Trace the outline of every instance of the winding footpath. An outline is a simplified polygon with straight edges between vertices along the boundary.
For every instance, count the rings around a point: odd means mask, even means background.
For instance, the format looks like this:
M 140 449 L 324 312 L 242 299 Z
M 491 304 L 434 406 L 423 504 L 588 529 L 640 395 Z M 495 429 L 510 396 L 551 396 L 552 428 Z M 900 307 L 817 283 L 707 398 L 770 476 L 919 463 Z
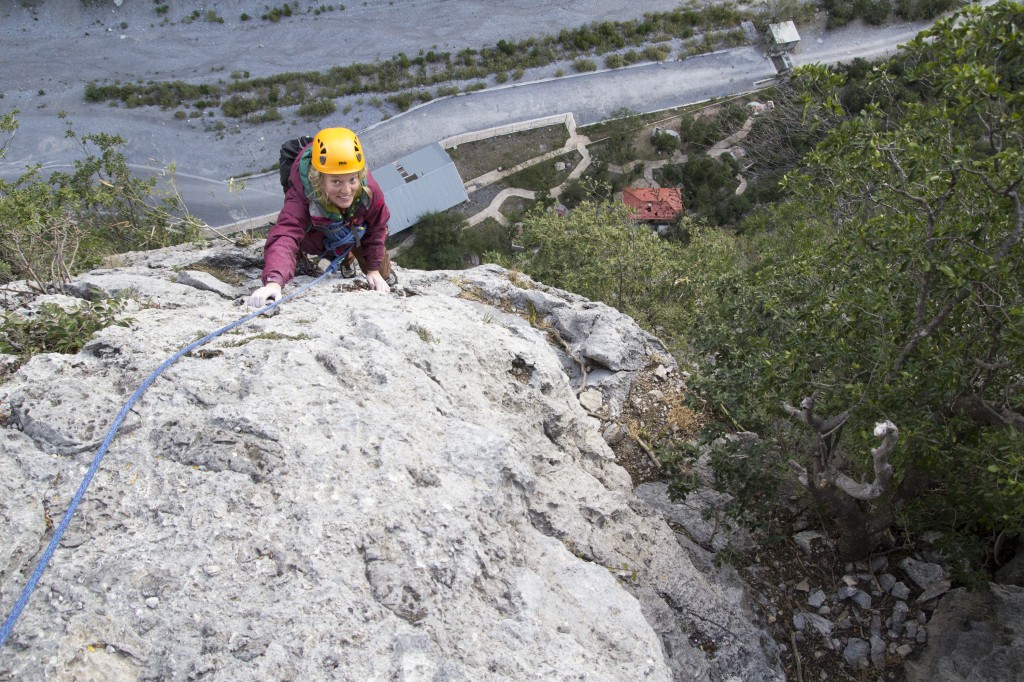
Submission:
M 592 140 L 578 132 L 574 116 L 569 113 L 565 119 L 569 137 L 563 147 L 522 162 L 511 168 L 489 172 L 465 182 L 464 187 L 469 194 L 496 183 L 525 169 L 550 160 L 571 151 L 577 151 L 582 158 L 562 184 L 550 189 L 550 196 L 557 199 L 568 183 L 581 177 L 591 165 L 591 156 L 587 146 Z M 485 208 L 467 219 L 468 226 L 472 227 L 490 218 L 506 226 L 509 220 L 501 213 L 501 207 L 506 200 L 514 196 L 535 201 L 536 191 L 512 187 L 501 190 Z M 609 164 L 608 171 L 619 174 L 628 173 L 638 165 L 643 164 L 643 177 L 651 186 L 656 186 L 653 171 L 666 165 L 686 163 L 688 156 L 676 150 L 671 158 L 655 161 L 636 160 L 622 166 Z M 739 130 L 716 143 L 706 153 L 709 157 L 717 159 L 744 139 L 752 127 L 757 114 L 751 114 Z M 738 196 L 745 191 L 748 182 L 740 173 L 736 179 L 740 182 L 735 192 Z

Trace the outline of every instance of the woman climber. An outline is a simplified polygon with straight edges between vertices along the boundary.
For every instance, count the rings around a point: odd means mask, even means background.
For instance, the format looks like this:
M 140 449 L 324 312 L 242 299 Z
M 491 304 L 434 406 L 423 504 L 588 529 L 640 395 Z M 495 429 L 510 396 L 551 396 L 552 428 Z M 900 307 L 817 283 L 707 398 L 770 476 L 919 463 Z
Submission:
M 322 129 L 297 156 L 292 164 L 283 208 L 265 240 L 262 286 L 253 292 L 247 301 L 250 306 L 259 308 L 280 297 L 283 287 L 294 277 L 297 258 L 300 252 L 329 259 L 346 256 L 341 266 L 341 276 L 351 278 L 356 276 L 355 265 L 356 261 L 371 289 L 386 293 L 398 282 L 385 247 L 390 214 L 382 191 L 367 169 L 361 143 L 355 133 L 345 127 Z

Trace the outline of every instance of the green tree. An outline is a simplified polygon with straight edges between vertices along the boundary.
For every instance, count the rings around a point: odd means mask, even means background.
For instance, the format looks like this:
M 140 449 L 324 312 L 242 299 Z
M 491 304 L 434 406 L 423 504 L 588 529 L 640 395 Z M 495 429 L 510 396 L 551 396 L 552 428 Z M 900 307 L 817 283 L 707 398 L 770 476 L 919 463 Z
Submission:
M 706 306 L 715 322 L 696 341 L 700 350 L 715 354 L 703 383 L 714 404 L 729 405 L 735 422 L 773 435 L 777 442 L 796 443 L 801 432 L 809 435 L 809 446 L 792 464 L 813 497 L 829 509 L 848 555 L 868 551 L 876 534 L 902 518 L 910 534 L 940 528 L 964 550 L 969 539 L 1021 532 L 1024 520 L 1024 270 L 1024 210 L 1020 195 L 1024 162 L 1024 41 L 1018 29 L 1023 18 L 1020 4 L 1000 2 L 984 10 L 974 6 L 920 34 L 894 61 L 868 79 L 873 100 L 860 115 L 841 122 L 806 159 L 807 168 L 786 178 L 795 200 L 762 217 L 774 231 L 755 240 L 762 252 L 723 282 L 689 292 Z M 825 90 L 829 108 L 839 110 L 841 80 L 817 68 L 802 73 Z M 902 80 L 915 85 L 911 98 L 893 100 Z
M 519 240 L 526 250 L 502 262 L 505 266 L 519 269 L 539 281 L 604 302 L 632 316 L 647 327 L 667 334 L 671 330 L 677 279 L 685 268 L 680 249 L 676 244 L 661 239 L 648 227 L 633 220 L 626 206 L 620 203 L 585 201 L 562 217 L 552 212 L 532 212 L 524 220 L 524 230 Z
M 652 135 L 651 140 L 652 146 L 658 151 L 664 153 L 671 153 L 678 149 L 680 145 L 680 140 L 679 136 L 666 131 L 660 131 Z
M 124 142 L 119 136 L 97 133 L 78 136 L 68 122 L 65 136 L 80 143 L 82 157 L 75 161 L 71 172 L 57 171 L 45 178 L 38 166 L 29 167 L 16 181 L 0 181 L 0 274 L 7 280 L 14 278 L 26 279 L 42 290 L 52 288 L 63 289 L 74 273 L 96 265 L 103 256 L 113 253 L 160 247 L 196 238 L 199 224 L 186 213 L 178 195 L 172 191 L 157 190 L 157 178 L 140 178 L 133 176 L 120 149 Z M 1 124 L 10 131 L 17 124 L 10 113 Z
M 422 215 L 413 228 L 414 243 L 402 251 L 395 259 L 405 267 L 426 270 L 438 270 L 461 269 L 465 267 L 465 255 L 462 240 L 466 222 L 463 217 L 453 214 L 433 212 Z

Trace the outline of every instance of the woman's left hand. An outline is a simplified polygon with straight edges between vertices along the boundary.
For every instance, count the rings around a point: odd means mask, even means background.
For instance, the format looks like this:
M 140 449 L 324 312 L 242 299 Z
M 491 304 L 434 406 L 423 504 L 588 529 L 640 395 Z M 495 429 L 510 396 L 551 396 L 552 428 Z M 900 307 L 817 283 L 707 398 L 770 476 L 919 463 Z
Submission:
M 365 274 L 367 282 L 372 290 L 384 293 L 390 293 L 390 288 L 384 278 L 380 275 L 379 271 L 371 270 Z

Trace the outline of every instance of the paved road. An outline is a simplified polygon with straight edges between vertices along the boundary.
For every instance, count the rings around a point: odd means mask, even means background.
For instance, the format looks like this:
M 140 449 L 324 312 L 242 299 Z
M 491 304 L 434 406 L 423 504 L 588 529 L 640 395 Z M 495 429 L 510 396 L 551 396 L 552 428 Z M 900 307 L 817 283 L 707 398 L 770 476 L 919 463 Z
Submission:
M 485 90 L 434 101 L 360 131 L 360 136 L 371 155 L 371 166 L 387 164 L 416 149 L 456 134 L 572 111 L 579 125 L 594 123 L 623 108 L 646 113 L 755 90 L 776 75 L 773 65 L 757 48 L 743 47 L 687 59 Z M 794 56 L 794 64 L 842 62 L 858 57 L 872 59 L 893 55 L 898 45 L 908 41 L 931 22 L 896 24 L 878 29 L 865 30 L 858 27 L 828 33 L 827 39 L 809 31 Z M 274 214 L 280 207 L 281 196 L 276 174 L 247 180 L 245 191 L 229 195 L 224 191 L 224 183 L 200 181 L 181 184 L 191 210 L 212 225 L 222 225 L 245 218 Z
M 572 111 L 579 126 L 607 119 L 611 112 L 624 108 L 640 112 L 654 111 L 755 89 L 757 81 L 772 77 L 775 73 L 772 64 L 751 47 L 677 61 L 493 89 L 437 100 L 372 126 L 359 132 L 372 166 L 384 165 L 428 144 L 461 133 Z M 276 174 L 248 179 L 243 193 L 227 196 L 221 183 L 208 183 L 179 177 L 179 183 L 191 211 L 213 225 L 221 225 L 244 216 L 238 203 L 242 203 L 249 216 L 259 216 L 278 211 L 282 200 Z

